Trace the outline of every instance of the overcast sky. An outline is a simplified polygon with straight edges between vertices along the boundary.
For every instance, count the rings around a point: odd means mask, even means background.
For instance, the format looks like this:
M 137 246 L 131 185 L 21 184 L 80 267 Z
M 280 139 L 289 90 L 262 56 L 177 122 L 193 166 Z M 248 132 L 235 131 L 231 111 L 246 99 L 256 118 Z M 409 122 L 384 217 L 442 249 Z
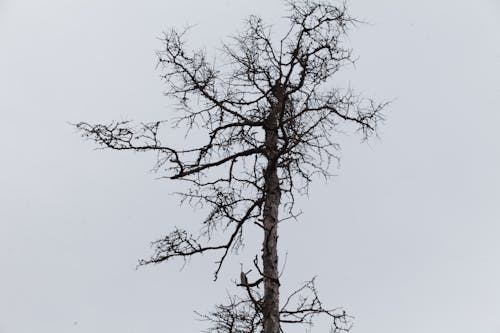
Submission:
M 170 118 L 172 104 L 163 96 L 154 51 L 162 47 L 157 37 L 169 27 L 196 24 L 191 36 L 194 45 L 217 46 L 222 39 L 236 30 L 248 14 L 259 14 L 272 24 L 285 13 L 281 1 L 252 0 L 177 1 L 85 0 L 0 0 L 0 333 L 137 332 L 197 332 L 206 326 L 195 320 L 194 310 L 205 311 L 224 299 L 227 291 L 235 290 L 233 282 L 248 251 L 228 262 L 218 282 L 212 282 L 215 256 L 195 257 L 183 270 L 181 261 L 135 270 L 136 260 L 150 254 L 149 242 L 169 232 L 174 225 L 186 225 L 195 231 L 201 214 L 179 204 L 170 193 L 177 187 L 149 172 L 155 156 L 95 150 L 91 142 L 83 141 L 67 122 L 103 122 L 115 119 L 153 120 Z M 356 136 L 342 137 L 342 162 L 331 182 L 316 181 L 309 197 L 299 200 L 303 213 L 299 221 L 282 226 L 280 240 L 281 258 L 289 254 L 283 280 L 284 290 L 293 288 L 316 274 L 325 304 L 344 307 L 357 318 L 352 333 L 431 333 L 500 332 L 500 112 L 500 4 L 497 0 L 457 1 L 350 0 L 351 15 L 370 22 L 351 32 L 350 41 L 360 61 L 343 76 L 344 83 L 377 100 L 393 100 L 378 138 L 363 145 Z M 324 322 L 319 320 L 316 332 L 323 332 Z M 249 248 L 261 239 L 248 238 Z

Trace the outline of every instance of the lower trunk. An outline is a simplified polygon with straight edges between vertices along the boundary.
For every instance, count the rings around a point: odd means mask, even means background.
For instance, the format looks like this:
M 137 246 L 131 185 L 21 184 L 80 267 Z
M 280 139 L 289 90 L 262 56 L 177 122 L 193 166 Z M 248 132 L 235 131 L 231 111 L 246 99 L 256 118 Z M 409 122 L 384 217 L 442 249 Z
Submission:
M 263 252 L 262 256 L 263 262 L 264 295 L 263 308 L 263 333 L 280 333 L 279 292 L 278 256 L 277 249 L 278 231 L 278 216 L 281 194 L 277 166 L 277 153 L 278 133 L 276 124 L 277 122 L 277 114 L 274 109 L 267 121 L 266 136 L 265 140 L 266 144 L 268 163 L 264 174 L 265 182 L 264 188 L 265 194 L 265 201 L 263 211 L 263 223 L 264 231 Z
M 263 256 L 264 290 L 263 317 L 263 323 L 264 333 L 280 333 L 279 303 L 279 283 L 278 262 L 277 243 L 278 235 L 277 231 L 278 223 L 278 212 L 280 200 L 280 195 L 279 180 L 277 174 L 276 167 L 266 176 L 267 191 L 263 214 L 264 217 L 263 224 L 265 231 L 265 235 L 263 243 Z

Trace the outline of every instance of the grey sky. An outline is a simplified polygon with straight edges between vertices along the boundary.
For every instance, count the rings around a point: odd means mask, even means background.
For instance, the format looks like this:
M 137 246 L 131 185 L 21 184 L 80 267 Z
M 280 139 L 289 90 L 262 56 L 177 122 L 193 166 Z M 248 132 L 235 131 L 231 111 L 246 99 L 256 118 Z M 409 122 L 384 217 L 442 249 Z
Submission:
M 218 283 L 212 282 L 214 256 L 194 258 L 182 272 L 180 262 L 135 270 L 136 259 L 149 254 L 148 244 L 181 223 L 195 227 L 201 215 L 187 207 L 179 207 L 176 198 L 169 195 L 176 187 L 149 172 L 154 156 L 93 150 L 92 143 L 82 141 L 67 122 L 124 119 L 148 120 L 169 118 L 170 113 L 155 66 L 154 51 L 162 46 L 156 37 L 169 26 L 197 25 L 192 34 L 193 45 L 214 46 L 240 26 L 241 19 L 254 12 L 273 22 L 285 12 L 280 1 L 156 1 L 76 0 L 68 1 L 0 0 L 0 152 L 0 333 L 109 332 L 199 332 L 204 324 L 196 321 L 192 310 L 204 311 L 223 299 L 252 245 L 241 256 L 230 259 Z M 351 0 L 351 14 L 372 23 L 355 29 L 349 37 L 359 59 L 355 71 L 349 70 L 341 78 L 366 95 L 381 99 L 394 99 L 378 139 L 362 145 L 355 136 L 338 138 L 343 143 L 342 162 L 335 178 L 327 184 L 318 179 L 307 198 L 299 200 L 305 215 L 282 228 L 280 248 L 289 252 L 284 280 L 287 289 L 317 274 L 322 298 L 331 306 L 345 306 L 356 318 L 354 332 L 387 333 L 500 332 L 500 175 L 500 112 L 500 4 L 494 0 L 464 1 L 441 1 Z M 251 236 L 248 243 L 260 241 Z

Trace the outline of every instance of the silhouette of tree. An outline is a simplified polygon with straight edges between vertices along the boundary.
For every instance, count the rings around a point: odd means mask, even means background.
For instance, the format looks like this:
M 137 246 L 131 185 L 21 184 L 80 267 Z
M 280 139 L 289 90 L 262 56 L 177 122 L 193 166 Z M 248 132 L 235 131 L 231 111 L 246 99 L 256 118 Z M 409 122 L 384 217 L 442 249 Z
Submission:
M 243 245 L 245 228 L 260 228 L 263 232 L 262 255 L 252 261 L 258 275 L 254 282 L 242 277 L 240 285 L 245 291 L 242 296 L 230 296 L 227 305 L 218 305 L 213 312 L 200 316 L 214 324 L 209 332 L 252 332 L 279 333 L 286 324 L 311 324 L 314 317 L 324 315 L 332 319 L 332 331 L 347 331 L 350 327 L 350 317 L 341 309 L 324 308 L 320 301 L 313 279 L 284 299 L 280 307 L 278 256 L 278 226 L 281 221 L 296 217 L 295 195 L 307 193 L 309 184 L 316 175 L 328 177 L 330 164 L 337 158 L 338 146 L 335 140 L 338 133 L 350 129 L 359 133 L 364 140 L 376 132 L 385 104 L 362 98 L 349 89 L 335 87 L 331 79 L 342 67 L 353 62 L 352 53 L 344 42 L 348 28 L 357 22 L 347 14 L 345 6 L 335 6 L 326 1 L 306 0 L 287 0 L 289 29 L 279 39 L 273 35 L 271 27 L 255 16 L 248 17 L 243 30 L 223 45 L 216 62 L 209 60 L 205 50 L 190 50 L 185 46 L 188 30 L 171 30 L 163 35 L 164 49 L 158 53 L 159 62 L 167 88 L 166 95 L 176 101 L 181 114 L 174 122 L 174 126 L 200 132 L 207 137 L 202 145 L 179 148 L 163 143 L 161 132 L 166 128 L 164 120 L 136 125 L 126 121 L 98 124 L 81 123 L 75 124 L 81 133 L 106 148 L 142 152 L 155 152 L 157 156 L 155 168 L 171 179 L 187 182 L 190 186 L 181 199 L 210 208 L 210 212 L 202 224 L 201 232 L 194 235 L 183 229 L 176 229 L 163 238 L 152 243 L 154 251 L 151 257 L 140 261 L 140 265 L 157 264 L 175 258 L 185 258 L 211 251 L 219 253 L 215 274 L 217 278 L 228 255 Z M 212 235 L 221 231 L 227 238 L 217 244 Z M 263 293 L 258 289 L 263 283 Z

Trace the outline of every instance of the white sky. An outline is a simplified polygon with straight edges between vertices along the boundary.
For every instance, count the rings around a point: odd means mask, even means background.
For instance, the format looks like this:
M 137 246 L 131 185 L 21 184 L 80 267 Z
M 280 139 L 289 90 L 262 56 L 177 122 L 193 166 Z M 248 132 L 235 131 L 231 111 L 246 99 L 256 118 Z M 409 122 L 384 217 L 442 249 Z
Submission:
M 217 284 L 212 282 L 214 256 L 193 259 L 183 271 L 179 262 L 135 270 L 136 260 L 150 254 L 148 243 L 170 231 L 173 225 L 189 224 L 195 231 L 200 214 L 179 206 L 175 197 L 169 195 L 176 187 L 148 172 L 155 156 L 93 150 L 93 145 L 80 139 L 67 122 L 121 119 L 151 120 L 169 118 L 169 101 L 163 97 L 154 51 L 162 47 L 156 36 L 171 26 L 197 25 L 192 34 L 194 44 L 211 47 L 240 26 L 241 19 L 254 12 L 273 22 L 284 13 L 281 1 L 184 1 L 76 0 L 68 1 L 0 0 L 0 333 L 109 332 L 196 332 L 204 328 L 192 311 L 204 311 L 224 299 L 248 251 L 230 260 Z M 333 306 L 345 306 L 356 318 L 354 332 L 387 333 L 500 332 L 500 174 L 500 111 L 500 4 L 496 0 L 456 1 L 351 0 L 351 14 L 372 23 L 361 26 L 351 34 L 351 42 L 359 59 L 356 70 L 344 76 L 347 84 L 376 99 L 394 99 L 378 139 L 362 145 L 355 136 L 343 138 L 342 164 L 334 180 L 325 185 L 318 179 L 309 196 L 300 201 L 304 214 L 299 221 L 283 226 L 279 246 L 289 254 L 283 282 L 288 289 L 317 274 L 323 301 Z M 248 243 L 261 241 L 250 237 Z M 326 323 L 320 321 L 316 332 Z

